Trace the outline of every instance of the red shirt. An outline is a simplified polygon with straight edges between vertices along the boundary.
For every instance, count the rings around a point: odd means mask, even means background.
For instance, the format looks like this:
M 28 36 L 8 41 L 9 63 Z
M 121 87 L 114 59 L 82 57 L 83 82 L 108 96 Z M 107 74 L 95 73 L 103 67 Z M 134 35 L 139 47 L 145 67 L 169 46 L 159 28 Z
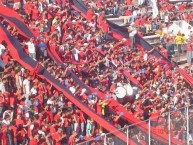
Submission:
M 88 20 L 92 20 L 94 14 L 92 10 L 90 8 L 87 12 L 87 18 Z
M 31 14 L 31 11 L 33 6 L 31 2 L 26 2 L 25 6 L 24 4 L 24 9 L 27 14 Z
M 74 145 L 75 143 L 75 137 L 76 136 L 72 135 L 69 137 L 68 144 L 69 145 Z
M 14 0 L 14 3 L 20 2 L 22 0 Z
M 182 11 L 186 9 L 184 5 L 179 5 L 179 10 Z
M 6 133 L 2 133 L 1 137 L 1 141 L 3 141 L 3 145 L 8 145 Z
M 97 102 L 96 107 L 97 114 L 101 115 L 102 113 L 102 108 L 100 104 L 98 103 Z
M 188 44 L 187 47 L 187 51 L 192 51 L 191 45 Z
M 108 23 L 107 22 L 103 22 L 102 25 L 102 31 L 104 32 L 108 32 L 109 28 Z
M 4 97 L 2 96 L 0 96 L 0 106 L 3 106 L 4 104 Z
M 24 139 L 25 135 L 25 131 L 23 130 L 21 130 L 17 136 L 17 140 L 20 141 L 22 141 Z
M 64 120 L 64 127 L 69 127 L 70 125 L 69 121 L 67 117 L 65 117 Z
M 98 21 L 99 26 L 101 26 L 103 22 L 104 15 L 101 15 L 99 16 L 97 21 Z
M 126 3 L 127 5 L 131 5 L 132 4 L 132 0 L 127 0 Z
M 160 111 L 156 111 L 158 112 L 151 113 L 151 115 L 150 120 L 154 122 L 157 122 L 158 120 L 158 116 L 159 118 Z
M 38 144 L 38 140 L 34 138 L 33 138 L 31 139 L 30 140 L 29 145 L 37 145 Z
M 32 9 L 32 19 L 36 19 L 34 20 L 38 19 L 39 15 L 39 10 L 37 8 L 33 8 L 35 9 Z
M 17 137 L 15 136 L 14 135 L 18 134 L 17 133 L 17 127 L 13 126 L 10 127 L 13 133 L 13 138 L 15 142 L 16 140 L 17 142 Z
M 140 19 L 136 19 L 134 23 L 136 25 L 134 26 L 139 26 L 141 24 L 141 20 Z
M 20 125 L 24 125 L 24 121 L 21 119 L 15 119 L 16 125 L 16 126 Z
M 164 47 L 163 49 L 162 47 L 161 52 L 164 56 L 168 58 L 168 54 L 166 49 Z
M 60 117 L 57 113 L 54 117 L 54 121 L 58 121 L 60 118 Z
M 54 126 L 50 126 L 50 132 L 54 135 L 52 135 L 53 137 L 56 132 L 56 130 Z
M 118 127 L 118 121 L 115 116 L 113 119 L 113 125 L 116 127 Z
M 79 122 L 82 123 L 84 122 L 83 113 L 84 112 L 80 111 L 78 112 L 79 118 Z
M 124 14 L 126 16 L 130 16 L 131 15 L 131 11 L 128 9 L 127 9 Z
M 96 2 L 96 6 L 99 7 L 103 6 L 102 5 L 101 1 L 99 0 Z
M 3 54 L 2 57 L 3 62 L 7 64 L 9 62 L 10 58 L 11 58 L 9 54 Z
M 4 100 L 6 105 L 10 105 L 10 98 L 8 93 L 6 92 L 3 93 L 4 97 Z
M 61 145 L 61 141 L 56 142 L 58 141 L 57 140 L 61 138 L 62 135 L 58 133 L 55 133 L 52 137 L 54 141 L 54 145 Z
M 50 111 L 46 111 L 46 113 L 48 116 L 50 121 L 52 122 L 54 118 L 52 112 Z

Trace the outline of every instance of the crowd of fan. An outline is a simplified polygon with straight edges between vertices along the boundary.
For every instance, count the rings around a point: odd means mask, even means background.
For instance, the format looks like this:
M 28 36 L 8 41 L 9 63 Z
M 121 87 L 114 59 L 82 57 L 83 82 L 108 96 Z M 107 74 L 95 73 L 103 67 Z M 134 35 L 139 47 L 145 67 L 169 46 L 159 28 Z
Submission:
M 106 116 L 110 114 L 106 112 L 109 98 L 118 100 L 115 94 L 116 87 L 120 84 L 124 84 L 133 83 L 122 73 L 125 71 L 138 81 L 138 84 L 132 84 L 138 87 L 140 83 L 143 86 L 137 94 L 134 102 L 122 102 L 122 105 L 139 120 L 145 120 L 151 117 L 152 125 L 156 127 L 166 128 L 167 116 L 167 111 L 175 111 L 182 107 L 192 104 L 192 90 L 177 71 L 168 69 L 169 65 L 163 61 L 151 55 L 154 49 L 148 52 L 140 51 L 136 49 L 131 49 L 126 39 L 119 41 L 106 40 L 107 37 L 108 25 L 104 18 L 97 18 L 92 11 L 88 12 L 88 20 L 80 16 L 78 12 L 71 10 L 69 3 L 58 4 L 48 3 L 34 0 L 26 2 L 23 7 L 23 11 L 19 11 L 27 24 L 36 31 L 39 36 L 37 39 L 21 40 L 16 28 L 8 24 L 5 19 L 1 22 L 13 36 L 19 40 L 30 57 L 40 62 L 54 78 L 59 80 L 65 86 L 77 97 L 87 104 L 91 108 L 101 115 Z M 40 79 L 31 75 L 28 71 L 24 69 L 9 56 L 9 52 L 4 44 L 0 45 L 2 53 L 2 59 L 6 65 L 3 72 L 12 72 L 9 74 L 3 73 L 1 83 L 1 93 L 0 114 L 2 118 L 1 123 L 1 144 L 9 144 L 13 141 L 16 144 L 24 143 L 35 144 L 71 144 L 83 140 L 83 136 L 91 137 L 95 137 L 102 132 L 102 128 L 78 109 L 51 85 Z M 99 99 L 96 94 L 88 95 L 85 90 L 76 84 L 66 73 L 69 70 L 73 71 L 86 85 L 96 88 L 106 94 L 106 100 Z M 178 118 L 172 118 L 173 130 L 172 137 L 179 139 L 184 139 L 184 131 L 185 115 L 182 110 Z M 48 58 L 47 52 L 48 46 L 51 51 L 56 51 L 67 68 L 65 70 L 60 66 L 58 66 Z M 113 6 L 113 3 L 110 1 L 104 6 L 108 8 L 106 14 L 113 11 L 115 14 L 118 8 L 123 7 L 125 11 L 125 5 L 120 4 Z M 110 121 L 117 127 L 119 126 L 118 121 L 123 114 L 114 114 Z M 102 3 L 95 3 L 91 1 L 93 10 L 99 7 L 96 12 L 100 12 L 104 8 Z M 131 137 L 142 144 L 145 139 L 141 139 L 141 131 Z M 166 52 L 162 45 L 158 48 L 164 53 Z M 17 4 L 13 6 L 17 10 Z M 126 13 L 128 11 L 119 13 L 121 14 Z M 102 30 L 96 27 L 99 25 Z M 127 1 L 128 5 L 132 4 Z

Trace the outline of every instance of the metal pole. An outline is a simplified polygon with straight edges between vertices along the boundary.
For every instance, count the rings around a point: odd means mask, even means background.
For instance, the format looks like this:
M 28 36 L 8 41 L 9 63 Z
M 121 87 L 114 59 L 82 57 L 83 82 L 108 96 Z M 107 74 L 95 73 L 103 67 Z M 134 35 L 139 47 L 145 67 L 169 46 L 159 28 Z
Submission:
M 128 126 L 126 131 L 127 135 L 127 145 L 129 145 L 129 126 Z
M 169 145 L 171 145 L 171 132 L 170 119 L 170 115 L 171 115 L 169 111 L 168 118 L 168 132 L 169 138 L 168 142 L 169 140 Z
M 189 145 L 189 110 L 188 105 L 186 109 L 187 113 L 186 111 L 187 115 L 186 113 L 187 119 L 187 145 Z
M 151 145 L 151 129 L 150 118 L 148 121 L 148 129 L 149 141 L 149 145 Z

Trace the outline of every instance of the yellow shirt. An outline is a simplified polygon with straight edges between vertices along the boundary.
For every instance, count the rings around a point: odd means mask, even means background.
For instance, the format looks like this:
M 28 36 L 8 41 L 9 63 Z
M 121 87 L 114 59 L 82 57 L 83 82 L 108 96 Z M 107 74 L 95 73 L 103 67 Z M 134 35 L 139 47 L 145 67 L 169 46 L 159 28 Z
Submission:
M 102 110 L 102 115 L 105 115 L 105 108 L 107 104 L 107 103 L 104 102 L 104 104 L 103 102 L 101 106 Z
M 178 34 L 175 38 L 176 45 L 177 44 L 182 44 L 183 40 L 183 37 L 179 35 Z
M 58 22 L 57 18 L 54 18 L 52 22 L 52 25 Z
M 182 44 L 185 44 L 186 42 L 186 36 L 182 36 Z

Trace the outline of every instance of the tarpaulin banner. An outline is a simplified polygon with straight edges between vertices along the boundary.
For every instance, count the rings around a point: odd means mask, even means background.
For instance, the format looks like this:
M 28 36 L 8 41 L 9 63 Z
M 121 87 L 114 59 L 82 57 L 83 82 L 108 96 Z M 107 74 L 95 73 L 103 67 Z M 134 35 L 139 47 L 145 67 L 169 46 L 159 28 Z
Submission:
M 186 71 L 180 68 L 177 69 L 178 71 L 188 83 L 192 86 L 193 86 L 193 78 L 189 75 L 186 73 Z
M 21 33 L 23 36 L 31 38 L 32 37 L 34 37 L 34 32 L 32 31 L 28 31 L 29 29 L 25 24 L 21 17 L 13 10 L 0 4 L 0 16 L 1 16 L 5 19 L 10 23 L 10 25 L 16 26 L 19 29 L 17 29 L 19 33 Z
M 110 31 L 114 32 L 112 33 L 117 33 L 125 38 L 128 38 L 129 40 L 129 33 L 126 32 L 128 31 L 127 28 L 123 27 L 121 27 L 109 21 L 108 22 Z
M 88 10 L 88 8 L 87 8 L 82 0 L 70 0 L 72 5 L 76 6 L 76 8 L 86 15 Z

